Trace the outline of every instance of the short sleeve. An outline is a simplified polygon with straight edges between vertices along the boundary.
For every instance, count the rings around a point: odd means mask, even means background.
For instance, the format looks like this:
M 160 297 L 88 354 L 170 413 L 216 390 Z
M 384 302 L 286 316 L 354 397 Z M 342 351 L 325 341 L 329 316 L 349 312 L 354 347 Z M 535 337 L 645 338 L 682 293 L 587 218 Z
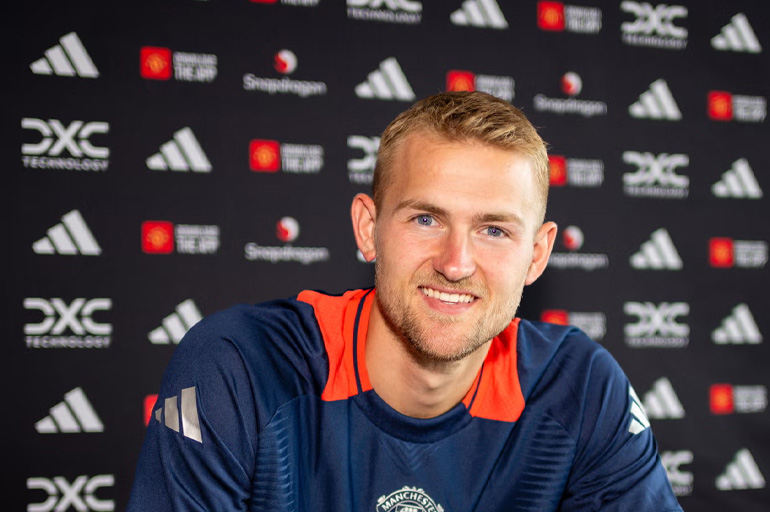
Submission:
M 565 512 L 580 511 L 617 511 L 652 512 L 681 511 L 657 453 L 657 445 L 646 416 L 627 378 L 617 363 L 606 350 L 601 349 L 594 354 L 584 394 L 583 414 L 575 459 L 560 509 Z
M 190 330 L 177 348 L 164 375 L 158 399 L 154 407 L 138 463 L 130 500 L 127 508 L 128 512 L 165 511 L 232 511 L 247 510 L 253 471 L 258 419 L 251 384 L 240 353 L 234 344 L 224 336 L 217 322 L 206 319 Z

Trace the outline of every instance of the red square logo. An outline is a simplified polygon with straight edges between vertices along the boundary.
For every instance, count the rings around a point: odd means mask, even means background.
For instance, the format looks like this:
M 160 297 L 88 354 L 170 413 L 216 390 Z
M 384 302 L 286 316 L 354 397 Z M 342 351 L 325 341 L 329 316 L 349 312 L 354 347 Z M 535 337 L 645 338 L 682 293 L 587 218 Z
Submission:
M 255 140 L 250 141 L 249 152 L 250 170 L 260 172 L 277 172 L 280 168 L 280 146 L 279 142 L 272 140 Z
M 710 387 L 710 409 L 713 414 L 730 414 L 734 412 L 734 397 L 732 384 L 715 384 Z
M 544 310 L 541 315 L 541 321 L 554 324 L 565 325 L 569 324 L 568 312 L 564 310 Z
M 540 29 L 548 31 L 564 31 L 565 27 L 564 6 L 563 2 L 542 1 L 537 3 L 537 24 Z
M 147 426 L 152 417 L 153 408 L 157 400 L 158 396 L 156 393 L 152 395 L 147 395 L 144 400 L 144 416 L 145 426 Z
M 729 121 L 733 119 L 733 109 L 732 96 L 729 92 L 719 91 L 712 91 L 708 93 L 708 114 L 711 119 L 722 121 Z
M 142 251 L 149 254 L 168 254 L 173 252 L 174 248 L 173 223 L 166 221 L 145 221 L 142 225 Z
M 709 256 L 711 266 L 717 268 L 731 268 L 734 264 L 734 247 L 733 240 L 729 238 L 711 238 L 709 244 Z
M 467 71 L 452 70 L 447 73 L 447 91 L 475 91 L 475 74 Z
M 172 75 L 172 54 L 170 49 L 161 47 L 142 47 L 140 50 L 140 74 L 142 78 L 158 80 L 169 80 Z
M 567 172 L 566 157 L 559 155 L 548 155 L 549 165 L 549 178 L 551 186 L 564 186 L 567 182 Z

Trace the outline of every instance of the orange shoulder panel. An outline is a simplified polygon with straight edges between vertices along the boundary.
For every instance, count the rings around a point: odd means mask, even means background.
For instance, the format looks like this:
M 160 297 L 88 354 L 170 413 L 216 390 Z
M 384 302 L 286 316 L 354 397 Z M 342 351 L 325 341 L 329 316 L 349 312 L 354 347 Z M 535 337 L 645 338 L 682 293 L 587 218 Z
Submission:
M 523 394 L 521 390 L 517 367 L 517 349 L 516 344 L 518 328 L 520 319 L 516 317 L 507 328 L 495 338 L 486 357 L 476 399 L 471 406 L 469 413 L 473 416 L 497 421 L 514 422 L 520 417 L 525 405 Z
M 321 397 L 324 401 L 343 400 L 357 394 L 354 363 L 353 345 L 352 341 L 356 314 L 359 302 L 366 290 L 354 290 L 346 292 L 341 296 L 329 296 L 313 291 L 303 291 L 298 295 L 297 300 L 310 304 L 314 310 L 324 342 L 329 362 L 329 373 L 327 382 Z

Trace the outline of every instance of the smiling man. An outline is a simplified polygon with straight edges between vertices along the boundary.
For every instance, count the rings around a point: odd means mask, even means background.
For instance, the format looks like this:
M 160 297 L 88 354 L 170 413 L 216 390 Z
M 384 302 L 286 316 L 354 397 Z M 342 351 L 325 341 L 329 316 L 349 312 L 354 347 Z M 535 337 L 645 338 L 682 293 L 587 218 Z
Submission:
M 233 308 L 205 319 L 190 331 L 177 350 L 166 374 L 139 462 L 129 510 L 422 512 L 457 511 L 680 511 L 660 462 L 648 421 L 625 375 L 611 356 L 577 329 L 525 321 L 515 317 L 524 286 L 535 281 L 545 269 L 556 234 L 556 224 L 544 221 L 548 182 L 548 162 L 544 143 L 522 113 L 504 101 L 482 93 L 445 93 L 422 100 L 395 119 L 383 132 L 372 195 L 356 195 L 351 210 L 357 246 L 367 260 L 375 260 L 375 288 L 333 296 L 307 291 L 290 300 Z

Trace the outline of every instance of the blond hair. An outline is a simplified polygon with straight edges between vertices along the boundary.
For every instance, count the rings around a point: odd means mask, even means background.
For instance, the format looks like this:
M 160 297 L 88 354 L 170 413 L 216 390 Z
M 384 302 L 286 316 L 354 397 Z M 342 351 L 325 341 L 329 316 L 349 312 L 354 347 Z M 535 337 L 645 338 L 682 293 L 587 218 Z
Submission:
M 540 193 L 541 213 L 544 218 L 549 184 L 549 168 L 546 145 L 537 132 L 521 111 L 507 102 L 488 94 L 479 92 L 446 92 L 427 97 L 400 114 L 387 126 L 382 135 L 373 180 L 373 199 L 378 208 L 382 203 L 383 197 L 393 178 L 391 168 L 397 149 L 409 134 L 416 132 L 433 134 L 450 141 L 474 140 L 505 150 L 522 154 L 528 157 L 535 173 L 536 184 Z

